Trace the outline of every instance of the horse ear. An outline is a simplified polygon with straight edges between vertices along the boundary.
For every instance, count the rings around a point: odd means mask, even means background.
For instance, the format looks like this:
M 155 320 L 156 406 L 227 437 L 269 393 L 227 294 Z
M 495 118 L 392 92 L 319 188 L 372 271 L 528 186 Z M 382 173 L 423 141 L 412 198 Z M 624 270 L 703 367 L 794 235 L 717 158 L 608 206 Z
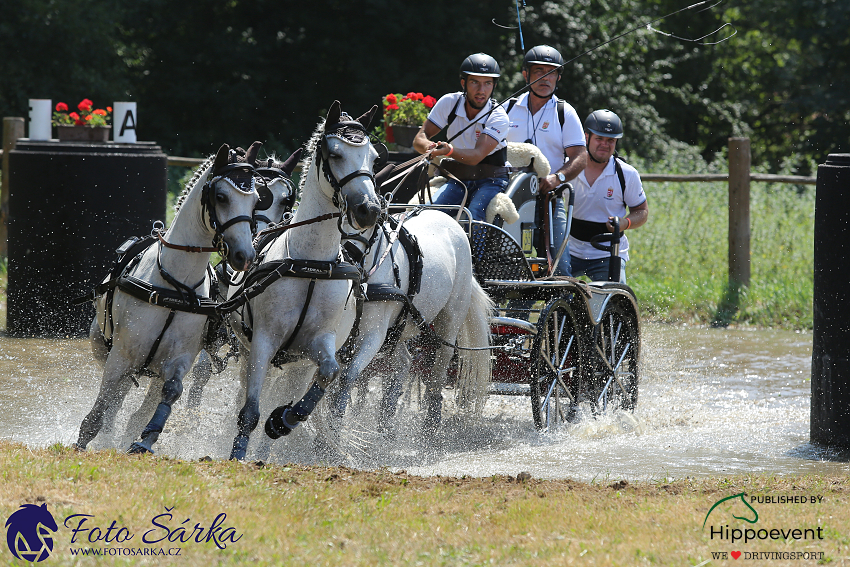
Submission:
M 337 125 L 339 121 L 341 113 L 341 106 L 340 102 L 335 100 L 329 109 L 327 117 L 325 123 L 325 131 L 327 132 L 330 126 Z
M 261 141 L 255 141 L 249 148 L 246 153 L 245 162 L 256 166 L 256 159 L 259 151 L 263 144 Z
M 287 176 L 291 176 L 293 171 L 301 157 L 302 150 L 303 149 L 299 147 L 296 151 L 292 153 L 290 157 L 284 162 L 281 169 L 285 172 Z
M 230 149 L 229 145 L 225 143 L 219 148 L 214 161 L 213 170 L 219 169 L 229 164 L 230 158 Z
M 356 120 L 363 125 L 364 129 L 368 130 L 369 126 L 375 115 L 378 109 L 378 105 L 374 105 L 371 110 L 365 113 Z

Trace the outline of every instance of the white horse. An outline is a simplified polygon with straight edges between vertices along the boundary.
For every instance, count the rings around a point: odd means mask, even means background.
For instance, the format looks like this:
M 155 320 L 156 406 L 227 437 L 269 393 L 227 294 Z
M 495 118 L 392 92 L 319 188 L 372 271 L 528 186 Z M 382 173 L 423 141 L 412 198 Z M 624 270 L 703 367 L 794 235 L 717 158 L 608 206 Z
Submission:
M 295 202 L 297 190 L 290 178 L 300 158 L 302 151 L 300 147 L 281 163 L 275 156 L 253 162 L 259 180 L 257 188 L 260 199 L 253 215 L 257 231 L 257 236 L 254 241 L 255 249 L 264 245 L 263 231 L 270 226 L 275 226 L 284 220 L 284 216 L 292 211 Z M 210 319 L 205 334 L 204 348 L 192 370 L 192 383 L 187 395 L 187 407 L 199 407 L 204 389 L 213 374 L 213 358 L 215 358 L 216 373 L 223 371 L 226 366 L 227 358 L 221 360 L 216 356 L 219 349 L 229 342 L 230 335 L 227 322 L 216 319 Z M 217 292 L 220 299 L 226 298 L 231 287 L 238 284 L 234 277 L 235 273 L 224 264 L 220 264 L 217 270 L 219 288 Z M 238 273 L 240 281 L 246 272 Z M 261 142 L 255 142 L 249 152 Z M 237 352 L 230 352 L 227 356 L 234 356 Z
M 378 414 L 378 429 L 387 430 L 395 413 L 402 382 L 410 371 L 412 358 L 405 342 L 420 333 L 424 334 L 425 348 L 435 349 L 433 365 L 421 377 L 425 385 L 425 415 L 422 432 L 426 438 L 433 434 L 441 421 L 443 390 L 447 383 L 447 371 L 457 344 L 461 363 L 457 386 L 459 406 L 465 408 L 467 417 L 479 417 L 485 402 L 490 379 L 489 321 L 495 306 L 474 277 L 469 240 L 460 225 L 447 214 L 434 210 L 417 210 L 402 214 L 401 227 L 388 224 L 374 229 L 376 235 L 362 262 L 367 276 L 367 296 L 354 345 L 352 359 L 345 367 L 338 385 L 329 397 L 331 430 L 337 429 L 349 402 L 351 389 L 357 383 L 358 377 L 383 347 L 389 350 L 391 374 L 383 379 L 383 395 Z M 408 249 L 415 263 L 421 252 L 421 265 L 411 265 Z M 357 242 L 357 248 L 363 252 L 363 242 Z
M 211 252 L 217 251 L 237 270 L 246 271 L 257 256 L 252 245 L 252 215 L 259 198 L 254 186 L 254 167 L 248 163 L 231 163 L 231 149 L 225 144 L 197 170 L 178 201 L 178 209 L 168 232 L 154 231 L 153 243 L 139 242 L 124 254 L 127 264 L 116 269 L 93 293 L 96 311 L 90 334 L 94 356 L 103 363 L 104 373 L 99 393 L 92 409 L 82 422 L 76 448 L 83 450 L 120 406 L 137 374 L 146 371 L 158 374 L 162 382 L 162 400 L 149 423 L 141 434 L 141 441 L 132 445 L 129 452 L 150 452 L 171 412 L 171 406 L 182 394 L 182 380 L 200 350 L 202 334 L 207 317 L 215 312 L 207 269 Z M 249 153 L 246 162 L 257 158 Z
M 273 358 L 291 360 L 303 356 L 318 367 L 318 375 L 306 394 L 293 407 L 283 406 L 273 411 L 266 424 L 266 431 L 273 439 L 287 434 L 308 417 L 340 370 L 335 354 L 346 339 L 355 321 L 355 300 L 360 291 L 360 274 L 354 266 L 340 261 L 341 222 L 344 215 L 355 230 L 364 230 L 374 226 L 382 209 L 376 193 L 373 168 L 378 156 L 367 135 L 368 125 L 377 110 L 376 106 L 355 121 L 340 112 L 340 104 L 336 100 L 308 143 L 306 164 L 302 167 L 300 203 L 288 227 L 268 248 L 254 273 L 263 275 L 232 300 L 249 301 L 252 332 L 251 340 L 237 331 L 243 344 L 250 352 L 243 365 L 242 375 L 245 403 L 239 414 L 231 459 L 244 459 L 250 435 L 259 422 L 259 402 L 265 378 Z

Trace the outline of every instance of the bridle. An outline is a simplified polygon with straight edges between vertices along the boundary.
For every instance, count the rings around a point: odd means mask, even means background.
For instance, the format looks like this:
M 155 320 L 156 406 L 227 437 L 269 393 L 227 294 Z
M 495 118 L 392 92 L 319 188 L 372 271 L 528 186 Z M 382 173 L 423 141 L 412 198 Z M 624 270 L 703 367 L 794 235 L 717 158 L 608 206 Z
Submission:
M 201 197 L 202 209 L 208 212 L 208 224 L 215 233 L 212 242 L 214 251 L 218 252 L 222 257 L 227 258 L 229 253 L 229 248 L 224 239 L 224 232 L 230 227 L 241 222 L 248 222 L 251 227 L 252 234 L 256 234 L 256 223 L 253 216 L 243 215 L 236 216 L 222 223 L 218 219 L 215 208 L 213 184 L 220 180 L 226 181 L 235 189 L 241 193 L 248 194 L 255 192 L 254 166 L 245 162 L 239 162 L 225 165 L 213 171 L 203 188 Z M 246 180 L 249 180 L 249 187 L 245 187 Z
M 258 221 L 265 222 L 268 226 L 281 221 L 278 219 L 274 220 L 265 215 L 260 213 L 269 209 L 274 203 L 274 197 L 268 186 L 276 180 L 281 180 L 287 187 L 289 193 L 284 202 L 284 212 L 289 211 L 293 208 L 296 195 L 294 184 L 289 176 L 282 169 L 268 165 L 268 166 L 254 168 L 261 182 L 258 187 L 257 190 L 260 197 L 253 216 L 255 226 Z
M 332 172 L 329 164 L 330 150 L 328 140 L 333 137 L 345 143 L 356 146 L 363 146 L 371 142 L 365 127 L 360 122 L 352 120 L 344 120 L 325 128 L 325 132 L 319 142 L 319 152 L 317 152 L 317 178 L 320 170 L 334 191 L 331 202 L 340 210 L 340 216 L 337 223 L 339 232 L 345 237 L 352 237 L 342 227 L 342 215 L 348 216 L 349 225 L 353 227 L 354 223 L 346 204 L 345 199 L 341 196 L 342 189 L 347 183 L 359 177 L 366 177 L 372 181 L 373 187 L 377 190 L 377 185 L 373 169 L 362 169 L 351 172 L 339 181 Z M 355 130 L 363 134 L 363 142 L 354 141 L 345 137 L 345 130 Z M 347 114 L 342 114 L 346 118 L 350 118 Z

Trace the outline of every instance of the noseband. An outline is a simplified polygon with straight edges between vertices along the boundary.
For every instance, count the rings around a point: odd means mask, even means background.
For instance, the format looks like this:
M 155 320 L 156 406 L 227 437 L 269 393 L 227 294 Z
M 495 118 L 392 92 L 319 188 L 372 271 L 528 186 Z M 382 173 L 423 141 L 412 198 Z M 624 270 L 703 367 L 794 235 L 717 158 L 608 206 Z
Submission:
M 209 225 L 215 232 L 212 243 L 221 256 L 227 258 L 229 252 L 229 248 L 224 240 L 224 231 L 235 224 L 242 222 L 250 223 L 252 234 L 256 234 L 256 224 L 253 216 L 241 215 L 232 218 L 222 224 L 217 217 L 215 206 L 213 184 L 219 180 L 225 180 L 238 191 L 244 194 L 249 194 L 255 191 L 254 173 L 255 169 L 252 164 L 242 162 L 225 165 L 213 171 L 211 176 L 204 186 L 202 192 L 202 210 L 207 209 Z M 245 179 L 250 179 L 249 187 L 245 188 Z

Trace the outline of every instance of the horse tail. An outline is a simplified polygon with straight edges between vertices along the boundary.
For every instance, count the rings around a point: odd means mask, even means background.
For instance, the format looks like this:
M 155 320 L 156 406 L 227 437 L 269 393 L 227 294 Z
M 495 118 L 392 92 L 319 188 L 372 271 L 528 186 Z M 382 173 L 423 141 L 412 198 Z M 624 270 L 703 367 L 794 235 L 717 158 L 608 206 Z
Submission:
M 466 318 L 459 331 L 458 338 L 458 347 L 473 348 L 480 350 L 460 350 L 461 361 L 458 382 L 458 394 L 460 406 L 468 409 L 473 417 L 480 417 L 486 400 L 491 376 L 491 351 L 487 348 L 491 345 L 490 320 L 495 308 L 494 303 L 477 282 L 473 277 L 470 304 Z

